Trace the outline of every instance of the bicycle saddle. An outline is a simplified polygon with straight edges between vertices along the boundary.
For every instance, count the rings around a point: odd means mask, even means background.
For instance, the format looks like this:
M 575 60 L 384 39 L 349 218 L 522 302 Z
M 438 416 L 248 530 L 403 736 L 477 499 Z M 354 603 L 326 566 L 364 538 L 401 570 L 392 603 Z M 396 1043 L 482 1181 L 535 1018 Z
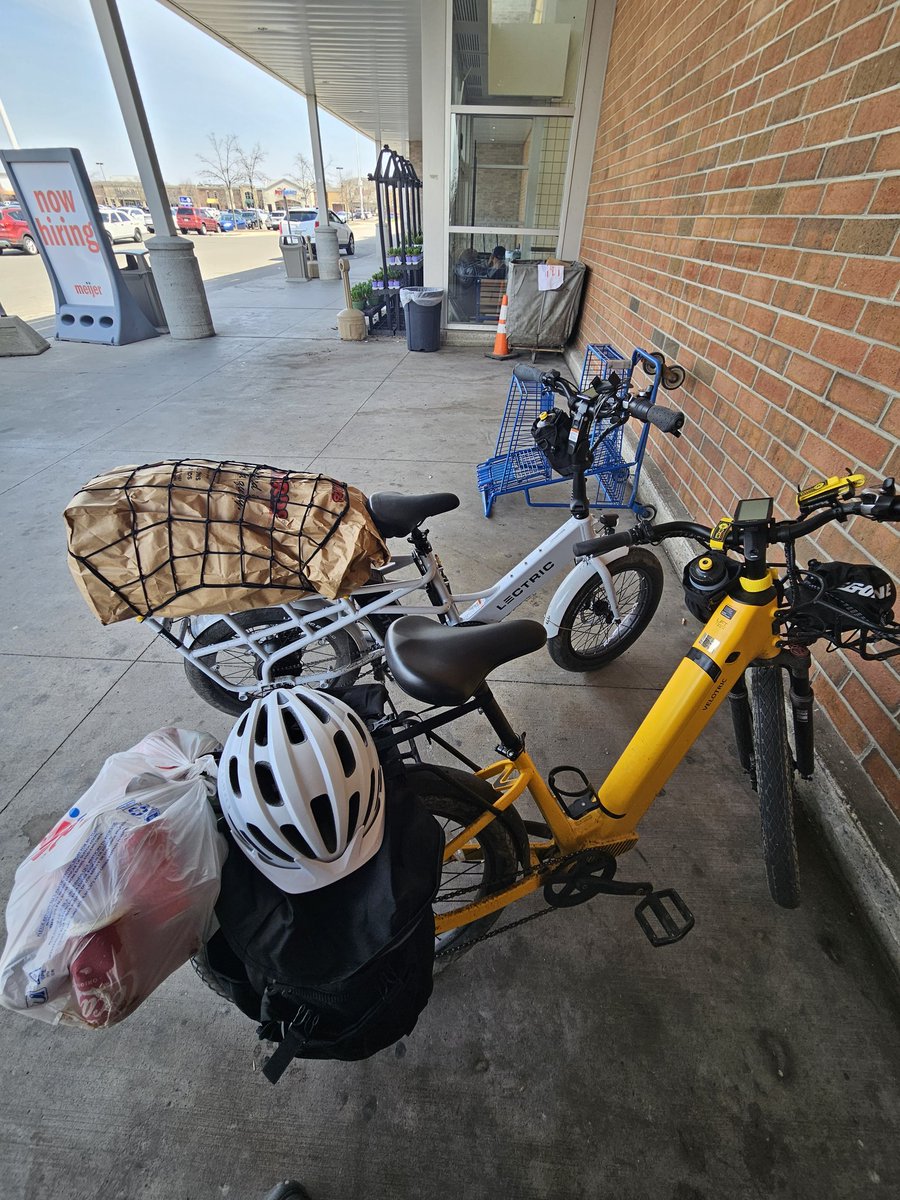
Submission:
M 544 626 L 532 620 L 511 621 L 498 625 L 446 627 L 426 617 L 407 615 L 390 624 L 385 644 L 386 660 L 397 683 L 410 695 L 427 703 L 446 706 L 463 704 L 474 694 L 490 672 L 500 665 L 540 649 L 547 642 Z
M 419 523 L 429 517 L 459 508 L 459 498 L 453 493 L 439 493 L 410 496 L 397 493 L 378 492 L 368 498 L 368 510 L 383 538 L 408 536 Z

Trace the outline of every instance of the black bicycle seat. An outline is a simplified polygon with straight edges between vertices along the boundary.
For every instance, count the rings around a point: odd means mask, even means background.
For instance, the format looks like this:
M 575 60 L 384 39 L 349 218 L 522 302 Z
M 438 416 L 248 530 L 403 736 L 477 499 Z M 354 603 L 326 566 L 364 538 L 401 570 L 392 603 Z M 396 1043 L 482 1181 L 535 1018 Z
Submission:
M 497 625 L 446 627 L 424 616 L 406 616 L 390 624 L 385 645 L 387 662 L 396 681 L 408 694 L 426 703 L 447 706 L 463 704 L 474 694 L 490 672 L 500 665 L 540 649 L 546 643 L 546 631 L 540 623 L 529 620 L 510 621 Z
M 381 492 L 370 495 L 367 508 L 383 538 L 402 537 L 407 536 L 426 518 L 458 508 L 460 503 L 459 498 L 454 493 L 438 493 L 409 496 L 397 493 Z

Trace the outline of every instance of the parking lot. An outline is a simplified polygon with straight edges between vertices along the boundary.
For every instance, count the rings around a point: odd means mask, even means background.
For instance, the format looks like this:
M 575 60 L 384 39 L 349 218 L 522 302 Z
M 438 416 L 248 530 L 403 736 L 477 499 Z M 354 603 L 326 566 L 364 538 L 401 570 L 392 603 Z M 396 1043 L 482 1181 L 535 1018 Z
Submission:
M 281 262 L 277 233 L 270 231 L 242 231 L 233 233 L 191 237 L 204 281 L 208 281 Z M 53 299 L 49 280 L 40 256 L 30 256 L 11 249 L 0 254 L 0 302 L 8 313 L 16 315 L 29 322 L 48 317 L 53 313 Z M 376 267 L 375 256 L 374 221 L 361 221 L 351 223 L 357 245 L 356 254 L 350 261 L 352 282 L 368 276 Z M 132 248 L 129 244 L 121 243 L 115 248 L 120 255 Z

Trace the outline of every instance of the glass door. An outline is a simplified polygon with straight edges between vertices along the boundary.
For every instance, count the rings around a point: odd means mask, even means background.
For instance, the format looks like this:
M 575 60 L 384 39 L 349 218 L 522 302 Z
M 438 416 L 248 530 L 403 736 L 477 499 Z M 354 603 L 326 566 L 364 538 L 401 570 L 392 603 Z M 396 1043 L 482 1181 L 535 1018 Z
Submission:
M 570 143 L 588 0 L 452 0 L 448 278 L 448 320 L 450 324 L 496 324 L 509 263 L 515 259 L 546 258 L 556 252 L 564 190 L 569 169 Z

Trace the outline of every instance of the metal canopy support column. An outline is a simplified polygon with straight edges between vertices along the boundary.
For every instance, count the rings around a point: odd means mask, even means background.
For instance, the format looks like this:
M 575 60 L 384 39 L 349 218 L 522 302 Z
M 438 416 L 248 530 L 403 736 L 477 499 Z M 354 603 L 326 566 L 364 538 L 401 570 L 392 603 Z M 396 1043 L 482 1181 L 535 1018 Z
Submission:
M 307 95 L 309 128 L 316 186 L 317 205 L 319 212 L 318 220 L 323 224 L 330 224 L 328 217 L 329 209 L 319 122 L 316 96 L 313 89 Z
M 420 198 L 420 222 L 425 245 L 424 282 L 426 286 L 446 289 L 448 284 L 448 253 L 449 189 L 447 177 L 447 139 L 449 134 L 447 66 L 450 19 L 448 0 L 429 0 L 421 6 L 422 119 L 422 192 Z M 446 300 L 443 320 L 446 325 Z
M 156 233 L 147 243 L 156 282 L 171 336 L 177 339 L 198 339 L 215 335 L 205 291 L 192 244 L 177 234 L 121 20 L 115 0 L 90 0 L 93 14 L 116 92 L 128 136 L 153 220 Z

